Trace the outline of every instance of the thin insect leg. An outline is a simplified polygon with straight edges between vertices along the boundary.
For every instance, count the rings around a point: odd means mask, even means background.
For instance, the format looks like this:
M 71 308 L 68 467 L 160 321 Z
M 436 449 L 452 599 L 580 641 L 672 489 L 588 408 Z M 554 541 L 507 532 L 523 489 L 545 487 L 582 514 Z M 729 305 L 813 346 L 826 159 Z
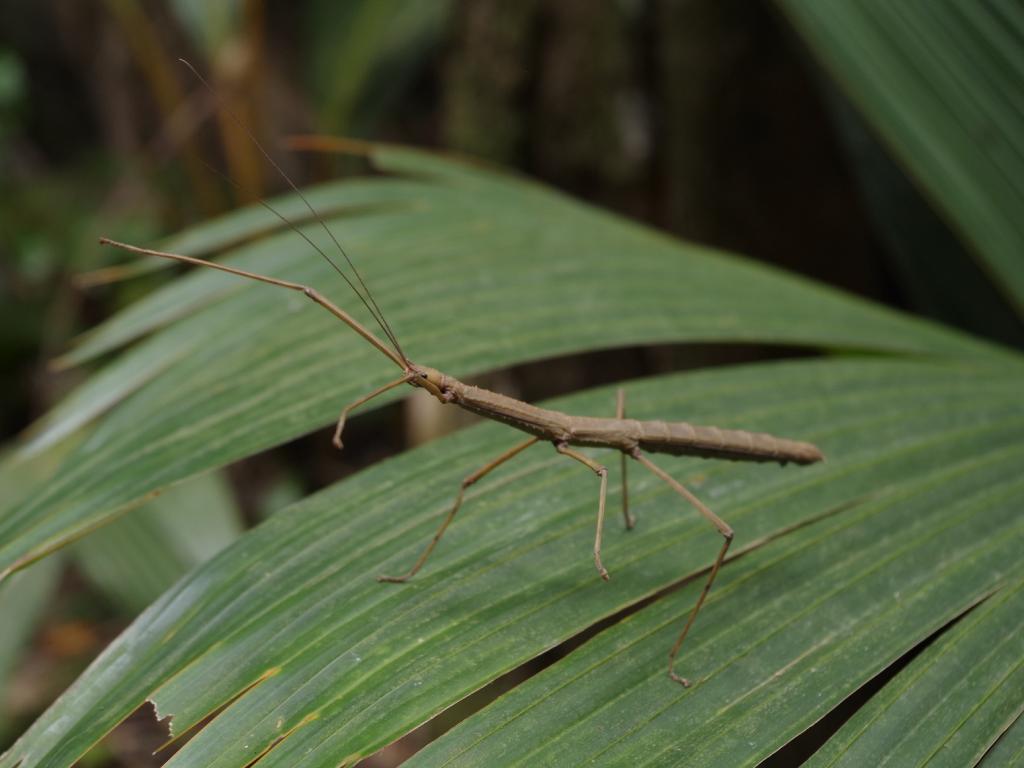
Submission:
M 385 384 L 359 399 L 349 404 L 342 410 L 337 423 L 332 440 L 333 444 L 340 450 L 344 447 L 341 438 L 345 423 L 348 415 L 352 410 L 379 395 L 395 387 L 408 382 L 411 378 L 411 374 L 407 374 L 395 380 Z
M 386 345 L 353 317 L 312 288 L 304 285 L 255 273 L 199 258 L 139 247 L 105 238 L 100 238 L 99 242 L 104 245 L 110 245 L 136 254 L 154 256 L 185 263 L 212 268 L 221 271 L 303 293 L 307 297 L 324 308 L 336 317 L 344 322 L 402 369 L 407 369 L 407 361 Z
M 706 583 L 682 631 L 675 642 L 669 654 L 668 672 L 670 677 L 684 686 L 689 686 L 689 680 L 678 675 L 674 670 L 675 661 L 682 644 L 705 600 L 723 561 L 734 535 L 732 528 L 714 513 L 680 483 L 650 461 L 637 449 L 631 454 L 634 458 L 671 486 L 678 493 L 689 502 L 707 519 L 715 526 L 724 539 L 723 544 L 713 565 Z
M 626 528 L 628 530 L 632 530 L 636 522 L 635 516 L 630 513 L 628 499 L 627 467 L 626 454 L 620 452 L 620 463 L 622 483 L 622 510 Z M 626 397 L 624 389 L 619 388 L 617 392 L 617 399 L 616 418 L 620 420 L 625 418 L 625 401 Z
M 377 580 L 382 582 L 397 583 L 405 582 L 418 572 L 434 549 L 455 516 L 461 506 L 465 490 L 498 467 L 524 450 L 537 442 L 540 438 L 534 437 L 513 447 L 462 480 L 461 485 L 454 503 L 430 542 L 412 567 L 406 574 L 397 577 L 384 575 L 378 576 Z
M 584 455 L 570 448 L 564 443 L 556 443 L 555 447 L 558 452 L 580 462 L 595 472 L 600 478 L 600 490 L 594 549 L 594 559 L 597 570 L 602 579 L 607 581 L 610 577 L 601 560 L 601 546 L 605 512 L 608 474 L 606 467 Z
M 395 349 L 404 363 L 408 362 L 394 334 L 352 260 L 319 213 L 312 205 L 290 177 L 269 154 L 246 123 L 229 107 L 221 105 L 223 110 L 248 136 L 252 143 L 279 175 L 291 188 L 304 204 L 330 238 L 347 263 L 365 292 L 365 297 L 331 258 L 287 218 L 283 216 L 262 200 L 259 203 L 272 212 L 314 247 L 351 288 L 380 326 L 385 335 L 395 345 Z M 185 65 L 210 93 L 215 99 L 219 99 L 219 94 L 189 61 L 179 57 L 178 61 Z

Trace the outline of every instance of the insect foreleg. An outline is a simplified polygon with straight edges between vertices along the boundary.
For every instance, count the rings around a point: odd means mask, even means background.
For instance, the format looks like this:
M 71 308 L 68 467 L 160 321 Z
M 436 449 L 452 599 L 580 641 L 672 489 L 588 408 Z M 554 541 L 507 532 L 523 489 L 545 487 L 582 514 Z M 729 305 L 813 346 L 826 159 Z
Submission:
M 379 395 L 397 386 L 408 382 L 413 374 L 407 374 L 378 388 L 361 398 L 346 406 L 342 411 L 339 417 L 333 436 L 332 442 L 339 450 L 343 448 L 341 437 L 347 417 L 350 411 Z
M 406 574 L 397 577 L 382 575 L 377 577 L 378 581 L 394 583 L 404 582 L 414 576 L 423 565 L 452 521 L 461 506 L 465 490 L 482 478 L 501 465 L 538 441 L 538 437 L 533 437 L 509 449 L 498 457 L 463 479 L 454 503 L 426 548 L 412 567 Z
M 407 369 L 407 361 L 386 345 L 353 317 L 312 288 L 301 284 L 279 279 L 240 269 L 204 259 L 139 247 L 100 237 L 99 242 L 104 245 L 110 245 L 136 254 L 147 255 L 209 268 L 303 293 L 307 297 L 345 323 L 402 369 Z
M 601 546 L 606 503 L 607 483 L 607 468 L 584 455 L 570 448 L 565 443 L 556 443 L 555 447 L 558 452 L 580 462 L 595 472 L 600 478 L 599 503 L 594 548 L 594 557 L 595 565 L 602 579 L 607 581 L 610 577 L 601 560 Z
M 715 526 L 723 537 L 724 541 L 701 593 L 682 631 L 670 651 L 668 671 L 671 678 L 685 686 L 689 686 L 689 681 L 677 674 L 674 670 L 675 660 L 685 638 L 702 606 L 719 570 L 734 535 L 732 528 L 707 507 L 680 483 L 650 461 L 637 449 L 630 455 L 667 483 L 679 494 L 690 503 L 707 519 Z

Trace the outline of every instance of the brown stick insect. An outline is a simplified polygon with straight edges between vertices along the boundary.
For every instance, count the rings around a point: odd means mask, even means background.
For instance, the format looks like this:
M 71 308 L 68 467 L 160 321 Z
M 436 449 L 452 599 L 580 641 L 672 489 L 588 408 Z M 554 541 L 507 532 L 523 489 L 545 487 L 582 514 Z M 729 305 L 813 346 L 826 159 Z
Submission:
M 433 368 L 413 363 L 406 355 L 351 259 L 324 221 L 287 174 L 279 167 L 240 119 L 227 110 L 233 119 L 244 129 L 261 153 L 303 202 L 345 259 L 360 288 L 347 276 L 337 263 L 299 228 L 264 201 L 259 202 L 308 242 L 343 278 L 377 322 L 388 344 L 312 287 L 219 264 L 204 259 L 143 248 L 103 238 L 99 242 L 135 253 L 203 266 L 299 292 L 345 323 L 401 369 L 401 375 L 343 408 L 333 434 L 333 444 L 341 450 L 344 425 L 351 410 L 402 384 L 424 389 L 443 405 L 451 404 L 525 432 L 529 436 L 463 479 L 453 504 L 430 541 L 408 571 L 400 576 L 378 576 L 380 582 L 405 582 L 414 576 L 423 566 L 460 509 L 466 489 L 537 442 L 550 442 L 558 453 L 583 464 L 598 476 L 600 484 L 593 554 L 595 566 L 602 579 L 610 578 L 600 556 L 606 506 L 608 468 L 574 448 L 578 447 L 612 448 L 621 452 L 622 510 L 626 529 L 632 529 L 636 521 L 629 510 L 626 477 L 627 458 L 634 459 L 666 483 L 715 527 L 724 539 L 701 592 L 669 654 L 668 675 L 686 687 L 690 682 L 674 671 L 678 653 L 699 612 L 723 562 L 734 536 L 733 529 L 680 483 L 646 457 L 649 452 L 748 461 L 808 464 L 823 460 L 823 453 L 813 444 L 780 438 L 767 434 L 692 425 L 684 422 L 644 421 L 626 419 L 624 390 L 619 389 L 615 418 L 579 417 L 534 406 L 507 396 L 464 383 Z M 207 88 L 211 88 L 188 62 L 184 62 Z

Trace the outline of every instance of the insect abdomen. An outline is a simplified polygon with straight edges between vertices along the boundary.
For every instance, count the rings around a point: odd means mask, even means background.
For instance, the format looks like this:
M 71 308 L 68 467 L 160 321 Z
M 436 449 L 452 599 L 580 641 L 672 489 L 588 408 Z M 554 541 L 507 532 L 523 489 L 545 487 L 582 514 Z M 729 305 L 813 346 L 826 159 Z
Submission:
M 640 449 L 651 452 L 753 461 L 763 461 L 792 462 L 802 464 L 814 463 L 824 458 L 820 450 L 810 443 L 780 438 L 769 434 L 691 425 L 684 422 L 639 421 L 638 441 Z

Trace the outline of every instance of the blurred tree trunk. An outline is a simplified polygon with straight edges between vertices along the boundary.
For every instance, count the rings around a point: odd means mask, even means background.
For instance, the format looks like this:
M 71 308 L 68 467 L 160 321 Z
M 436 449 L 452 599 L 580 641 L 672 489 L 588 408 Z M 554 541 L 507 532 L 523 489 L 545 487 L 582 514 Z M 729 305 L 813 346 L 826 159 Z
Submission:
M 656 222 L 682 237 L 738 251 L 873 297 L 893 300 L 893 288 L 845 155 L 838 142 L 819 88 L 816 65 L 802 57 L 802 47 L 769 2 L 742 0 L 653 0 L 655 103 L 659 106 L 654 169 L 660 210 Z
M 653 74 L 656 83 L 658 111 L 658 154 L 655 165 L 655 184 L 660 190 L 660 223 L 681 236 L 713 243 L 719 239 L 721 213 L 717 198 L 721 188 L 716 153 L 707 149 L 721 144 L 716 117 L 742 45 L 742 33 L 729 19 L 728 0 L 656 0 L 653 10 L 654 57 Z
M 527 129 L 527 114 L 520 106 L 528 99 L 528 90 L 534 78 L 532 67 L 534 40 L 532 32 L 539 16 L 540 0 L 526 0 L 510 3 L 499 0 L 478 0 L 459 3 L 454 14 L 455 34 L 443 76 L 442 132 L 445 144 L 451 148 L 505 165 L 518 166 L 522 165 Z
M 516 166 L 568 190 L 600 202 L 625 204 L 634 196 L 629 186 L 645 175 L 649 132 L 641 89 L 637 88 L 633 52 L 631 20 L 615 0 L 527 0 L 513 4 L 499 0 L 475 0 L 457 5 L 453 43 L 444 76 L 443 134 L 449 147 L 502 164 Z

